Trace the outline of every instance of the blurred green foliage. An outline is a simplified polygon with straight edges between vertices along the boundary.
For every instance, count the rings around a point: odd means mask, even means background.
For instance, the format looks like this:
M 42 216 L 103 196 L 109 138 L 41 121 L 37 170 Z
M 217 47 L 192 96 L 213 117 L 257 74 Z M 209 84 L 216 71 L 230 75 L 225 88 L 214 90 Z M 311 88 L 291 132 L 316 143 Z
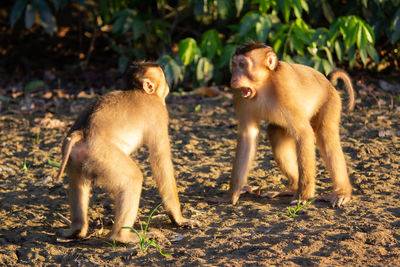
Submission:
M 380 62 L 389 60 L 381 51 L 388 51 L 397 54 L 400 47 L 400 0 L 308 0 L 254 0 L 250 1 L 238 0 L 155 0 L 151 1 L 131 0 L 16 0 L 9 15 L 11 26 L 24 22 L 26 30 L 38 24 L 50 35 L 58 31 L 56 19 L 60 11 L 66 8 L 78 8 L 91 31 L 99 32 L 109 40 L 110 47 L 119 55 L 118 67 L 122 73 L 130 61 L 151 58 L 156 58 L 163 67 L 170 86 L 185 82 L 193 86 L 209 84 L 212 80 L 217 83 L 225 82 L 229 76 L 229 67 L 231 58 L 237 46 L 251 39 L 271 45 L 282 60 L 309 65 L 326 74 L 339 64 L 352 68 L 356 63 L 370 69 L 376 68 Z

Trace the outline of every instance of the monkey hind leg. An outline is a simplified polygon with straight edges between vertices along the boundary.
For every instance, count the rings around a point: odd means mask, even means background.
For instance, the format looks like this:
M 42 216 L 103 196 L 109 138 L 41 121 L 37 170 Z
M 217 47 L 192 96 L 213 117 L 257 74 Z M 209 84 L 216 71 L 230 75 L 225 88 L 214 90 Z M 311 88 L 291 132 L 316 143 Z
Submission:
M 123 243 L 135 243 L 138 241 L 138 237 L 134 232 L 129 229 L 124 228 L 127 227 L 133 227 L 138 212 L 141 189 L 142 184 L 139 181 L 133 182 L 127 184 L 125 189 L 120 188 L 114 195 L 115 203 L 115 211 L 114 224 L 110 233 L 107 238 L 113 240 Z
M 352 187 L 348 175 L 344 155 L 340 144 L 339 125 L 340 109 L 335 109 L 331 108 L 330 110 L 326 110 L 324 114 L 329 114 L 323 119 L 327 121 L 321 124 L 322 127 L 318 129 L 317 136 L 317 143 L 333 183 L 333 192 L 330 194 L 322 197 L 319 199 L 331 202 L 332 206 L 340 206 L 349 201 L 351 197 Z M 325 108 L 330 109 L 329 104 Z
M 70 238 L 82 238 L 86 237 L 88 230 L 88 209 L 90 194 L 91 186 L 91 182 L 84 176 L 79 168 L 70 168 L 68 172 L 69 180 L 69 198 L 71 214 L 71 227 L 67 230 L 62 233 L 63 237 Z
M 298 161 L 297 156 L 295 139 L 283 128 L 273 124 L 270 124 L 267 129 L 268 136 L 271 144 L 273 154 L 276 161 L 283 174 L 288 178 L 288 186 L 284 190 L 278 191 L 269 191 L 261 193 L 260 195 L 272 198 L 279 196 L 293 196 L 297 194 L 298 188 L 299 173 L 298 168 Z
M 107 238 L 110 240 L 114 240 L 123 243 L 134 243 L 138 241 L 138 238 L 135 233 L 128 229 L 122 227 L 133 227 L 138 211 L 142 185 L 143 177 L 139 168 L 135 162 L 127 155 L 116 148 L 112 149 L 109 148 L 107 152 L 108 156 L 105 160 L 101 162 L 102 166 L 106 171 L 104 172 L 96 178 L 96 183 L 110 191 L 112 194 L 115 202 L 114 223 L 112 229 Z

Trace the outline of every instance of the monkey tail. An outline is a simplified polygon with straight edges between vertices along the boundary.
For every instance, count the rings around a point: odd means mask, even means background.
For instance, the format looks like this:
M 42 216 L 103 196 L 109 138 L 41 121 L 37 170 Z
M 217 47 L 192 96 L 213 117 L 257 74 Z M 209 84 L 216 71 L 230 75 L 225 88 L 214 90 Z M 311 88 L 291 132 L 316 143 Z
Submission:
M 76 143 L 83 139 L 83 135 L 81 131 L 75 131 L 70 134 L 70 135 L 66 137 L 65 141 L 65 145 L 63 149 L 63 156 L 61 165 L 58 173 L 56 179 L 56 181 L 60 181 L 63 173 L 64 171 L 70 155 L 72 148 L 75 144 Z
M 347 72 L 343 71 L 345 70 L 338 69 L 334 69 L 328 76 L 328 77 L 331 83 L 334 84 L 335 81 L 339 79 L 341 79 L 344 83 L 348 93 L 349 97 L 348 106 L 348 110 L 351 111 L 354 109 L 355 101 L 355 95 L 351 79 Z

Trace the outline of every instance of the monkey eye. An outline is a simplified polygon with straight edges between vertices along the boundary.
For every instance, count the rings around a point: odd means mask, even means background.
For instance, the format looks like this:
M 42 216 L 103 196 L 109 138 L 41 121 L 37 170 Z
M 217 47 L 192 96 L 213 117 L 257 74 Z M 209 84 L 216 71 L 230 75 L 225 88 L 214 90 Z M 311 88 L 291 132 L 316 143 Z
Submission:
M 239 68 L 244 68 L 246 64 L 245 63 L 244 61 L 239 61 L 238 66 L 239 64 Z

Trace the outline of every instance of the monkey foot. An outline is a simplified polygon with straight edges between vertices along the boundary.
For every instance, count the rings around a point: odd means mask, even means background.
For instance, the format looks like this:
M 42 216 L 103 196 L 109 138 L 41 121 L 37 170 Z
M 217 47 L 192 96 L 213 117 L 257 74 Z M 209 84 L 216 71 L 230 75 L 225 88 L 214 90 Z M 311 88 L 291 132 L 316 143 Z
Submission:
M 86 237 L 87 235 L 87 230 L 78 229 L 70 228 L 72 229 L 64 230 L 63 230 L 61 234 L 63 238 L 70 239 L 82 239 Z
M 238 200 L 240 195 L 246 193 L 255 194 L 259 195 L 259 194 L 261 187 L 257 186 L 243 186 L 238 194 L 233 196 L 230 194 L 226 194 L 224 197 L 208 198 L 207 201 L 213 203 L 230 203 L 234 205 L 236 204 Z
M 334 193 L 329 193 L 331 194 L 322 195 L 324 196 L 319 197 L 319 200 L 329 202 L 331 203 L 332 207 L 340 207 L 350 201 L 351 197 L 352 196 L 339 195 L 339 196 Z
M 224 197 L 218 197 L 208 198 L 207 201 L 213 203 L 219 203 L 217 204 L 224 203 L 229 203 L 235 205 L 239 199 L 239 196 L 230 196 L 228 195 Z M 240 194 L 242 194 L 241 192 Z
M 114 242 L 114 241 L 119 243 L 130 244 L 138 243 L 140 240 L 139 236 L 134 232 L 128 232 L 124 231 L 123 233 L 115 234 L 109 234 L 109 236 L 107 236 L 107 239 L 112 242 Z M 150 231 L 147 231 L 145 235 L 146 240 L 147 239 L 157 239 L 162 240 L 166 239 L 164 235 L 161 232 L 154 230 Z

